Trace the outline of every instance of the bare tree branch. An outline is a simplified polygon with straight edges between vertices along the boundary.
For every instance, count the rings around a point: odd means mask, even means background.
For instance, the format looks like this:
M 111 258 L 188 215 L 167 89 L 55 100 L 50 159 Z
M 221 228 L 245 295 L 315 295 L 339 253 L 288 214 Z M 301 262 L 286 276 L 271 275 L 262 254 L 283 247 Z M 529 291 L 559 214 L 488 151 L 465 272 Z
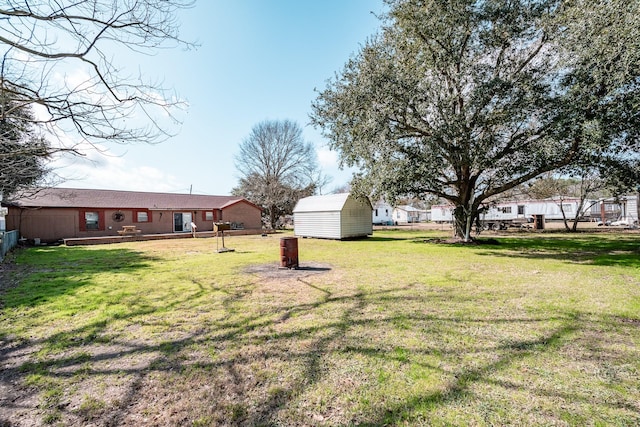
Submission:
M 114 60 L 115 54 L 123 49 L 139 54 L 151 55 L 159 49 L 176 47 L 191 48 L 195 46 L 179 37 L 177 14 L 180 10 L 192 7 L 195 0 L 6 0 L 0 9 L 0 96 L 6 106 L 0 112 L 0 119 L 16 124 L 15 112 L 28 109 L 32 114 L 19 116 L 25 125 L 39 126 L 41 133 L 49 138 L 58 138 L 55 150 L 47 152 L 46 158 L 61 152 L 77 153 L 76 147 L 68 145 L 68 135 L 75 135 L 75 139 L 93 145 L 103 141 L 122 143 L 138 142 L 157 143 L 175 134 L 179 121 L 176 113 L 187 105 L 170 90 L 155 82 L 147 81 L 141 76 L 129 76 Z M 72 73 L 83 76 L 79 79 L 71 80 Z M 22 157 L 24 151 L 13 153 Z
M 262 206 L 269 219 L 271 228 L 276 228 L 276 222 L 281 215 L 290 213 L 299 198 L 313 194 L 319 186 L 326 184 L 326 179 L 318 170 L 315 150 L 312 144 L 304 141 L 301 126 L 288 120 L 282 121 L 264 121 L 254 126 L 249 136 L 241 143 L 239 152 L 235 159 L 236 168 L 242 174 L 239 185 L 233 190 L 234 194 L 240 195 Z

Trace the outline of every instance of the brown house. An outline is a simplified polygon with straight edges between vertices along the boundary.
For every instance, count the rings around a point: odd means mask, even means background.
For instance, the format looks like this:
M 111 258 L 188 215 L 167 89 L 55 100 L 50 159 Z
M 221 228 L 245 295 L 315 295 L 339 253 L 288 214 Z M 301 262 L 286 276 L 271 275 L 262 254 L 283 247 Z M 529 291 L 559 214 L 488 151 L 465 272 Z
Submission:
M 213 230 L 214 222 L 229 222 L 232 229 L 261 229 L 261 209 L 245 199 L 233 196 L 217 196 L 102 190 L 54 188 L 40 190 L 35 196 L 4 203 L 8 208 L 6 223 L 7 230 L 19 230 L 21 237 L 28 239 L 39 239 L 43 242 L 54 242 L 69 238 L 116 236 L 125 228 L 133 226 L 143 234 L 188 233 L 192 231 L 191 222 L 195 224 L 198 232 Z

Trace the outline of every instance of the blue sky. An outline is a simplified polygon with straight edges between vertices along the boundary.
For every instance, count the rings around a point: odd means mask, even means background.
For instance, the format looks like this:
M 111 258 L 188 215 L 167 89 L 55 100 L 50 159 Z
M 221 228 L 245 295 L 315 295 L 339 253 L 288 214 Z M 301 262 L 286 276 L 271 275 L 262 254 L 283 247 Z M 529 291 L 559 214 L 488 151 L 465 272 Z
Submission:
M 107 146 L 108 152 L 101 154 L 92 153 L 86 157 L 92 161 L 77 159 L 58 172 L 69 179 L 60 185 L 65 187 L 174 192 L 202 194 L 228 194 L 239 180 L 233 161 L 239 145 L 255 124 L 265 120 L 291 119 L 302 126 L 305 140 L 316 146 L 323 171 L 334 179 L 322 191 L 326 193 L 349 181 L 350 172 L 337 169 L 336 153 L 329 152 L 319 131 L 308 125 L 312 102 L 327 82 L 381 25 L 376 15 L 384 10 L 382 0 L 199 0 L 194 8 L 183 12 L 180 17 L 182 38 L 200 43 L 198 50 L 184 51 L 179 49 L 165 50 L 152 57 L 120 55 L 116 60 L 124 60 L 123 66 L 130 70 L 140 70 L 147 78 L 164 81 L 163 85 L 174 89 L 189 105 L 178 135 L 159 145 L 140 144 Z

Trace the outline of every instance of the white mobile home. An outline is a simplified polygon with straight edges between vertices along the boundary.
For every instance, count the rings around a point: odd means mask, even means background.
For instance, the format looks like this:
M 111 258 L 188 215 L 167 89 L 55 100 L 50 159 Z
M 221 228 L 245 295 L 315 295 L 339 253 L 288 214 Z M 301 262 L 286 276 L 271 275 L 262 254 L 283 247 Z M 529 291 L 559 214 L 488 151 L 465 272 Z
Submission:
M 393 207 L 384 201 L 381 200 L 374 204 L 373 209 L 372 223 L 376 225 L 389 225 L 393 224 L 393 218 L 392 214 L 393 210 Z
M 294 209 L 294 232 L 295 236 L 334 239 L 343 239 L 361 237 L 365 237 L 373 233 L 372 220 L 372 206 L 368 199 L 357 199 L 349 193 L 337 194 L 307 197 L 299 200 Z
M 480 220 L 486 227 L 498 229 L 499 228 L 505 228 L 511 225 L 520 225 L 532 221 L 534 217 L 538 216 L 542 217 L 545 221 L 563 220 L 563 211 L 568 219 L 573 219 L 580 208 L 579 217 L 585 219 L 589 219 L 591 215 L 590 207 L 593 202 L 587 201 L 584 206 L 579 206 L 579 199 L 571 198 L 564 198 L 561 199 L 525 200 L 517 201 L 506 201 L 491 205 L 480 215 Z M 453 206 L 449 204 L 432 206 L 431 215 L 431 220 L 440 223 L 453 221 Z
M 415 223 L 427 220 L 427 211 L 423 209 L 419 209 L 411 206 L 397 206 L 393 211 L 393 219 L 395 224 L 400 224 Z

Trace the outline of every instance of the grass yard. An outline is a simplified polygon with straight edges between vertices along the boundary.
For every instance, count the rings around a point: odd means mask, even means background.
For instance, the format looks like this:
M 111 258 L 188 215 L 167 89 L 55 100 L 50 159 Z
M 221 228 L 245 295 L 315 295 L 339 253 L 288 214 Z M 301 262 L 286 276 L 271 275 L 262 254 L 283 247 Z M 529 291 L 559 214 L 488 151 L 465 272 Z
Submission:
M 438 243 L 443 234 L 433 231 L 390 231 L 376 232 L 373 238 L 357 241 L 299 240 L 301 270 L 279 270 L 279 235 L 231 237 L 224 242 L 236 252 L 217 253 L 215 238 L 138 242 L 105 246 L 43 247 L 16 251 L 5 270 L 0 299 L 0 426 L 62 425 L 67 426 L 394 426 L 497 425 L 640 426 L 640 234 L 515 234 L 496 237 L 497 244 L 467 246 Z

